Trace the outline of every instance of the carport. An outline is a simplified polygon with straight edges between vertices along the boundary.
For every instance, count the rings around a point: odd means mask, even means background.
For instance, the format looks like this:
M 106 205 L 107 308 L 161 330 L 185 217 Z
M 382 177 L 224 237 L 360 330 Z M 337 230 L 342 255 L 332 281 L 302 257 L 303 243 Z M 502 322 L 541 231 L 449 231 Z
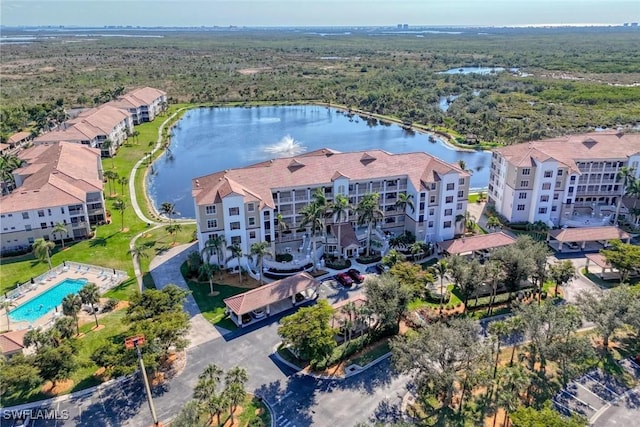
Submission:
M 294 275 L 225 299 L 224 302 L 231 320 L 238 326 L 243 327 L 258 320 L 251 316 L 251 312 L 263 309 L 266 316 L 279 313 L 317 297 L 317 293 L 320 283 L 305 271 Z
M 577 228 L 569 228 L 554 230 L 548 232 L 546 241 L 552 248 L 562 252 L 563 248 L 563 244 L 572 242 L 579 243 L 581 251 L 585 249 L 587 242 L 606 242 L 612 240 L 622 240 L 630 243 L 630 235 L 624 231 L 614 226 L 605 226 L 601 227 Z M 553 237 L 558 242 L 555 248 L 550 241 Z
M 515 243 L 517 240 L 501 231 L 492 233 L 444 241 L 437 244 L 440 253 L 444 253 L 448 255 L 472 255 L 480 251 L 493 249 L 498 247 L 507 246 Z

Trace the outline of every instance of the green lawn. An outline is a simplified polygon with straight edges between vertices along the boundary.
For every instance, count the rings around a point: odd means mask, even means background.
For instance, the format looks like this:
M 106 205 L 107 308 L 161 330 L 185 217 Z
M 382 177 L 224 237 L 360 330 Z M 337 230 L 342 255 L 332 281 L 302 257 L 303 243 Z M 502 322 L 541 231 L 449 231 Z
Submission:
M 112 214 L 112 223 L 97 227 L 94 238 L 67 244 L 65 250 L 59 245 L 54 248 L 51 259 L 54 266 L 61 264 L 65 260 L 93 264 L 108 268 L 113 268 L 126 271 L 132 279 L 110 292 L 109 296 L 124 299 L 136 288 L 131 258 L 128 252 L 131 238 L 145 229 L 146 224 L 139 220 L 131 207 L 128 188 L 115 183 L 105 183 L 105 209 Z M 135 163 L 149 151 L 148 141 L 156 141 L 158 129 L 167 116 L 186 105 L 170 105 L 168 115 L 159 117 L 153 122 L 143 124 L 135 127 L 140 133 L 136 144 L 131 137 L 118 151 L 117 155 L 111 159 L 103 159 L 103 170 L 113 170 L 121 176 L 128 176 Z M 31 278 L 47 271 L 46 262 L 39 262 L 31 253 L 23 256 L 0 259 L 0 294 L 12 289 L 20 282 L 24 283 Z M 143 174 L 138 172 L 136 182 L 136 196 L 143 211 L 147 205 L 146 196 L 142 190 Z M 128 207 L 124 212 L 124 218 L 121 217 L 120 212 L 113 209 L 114 201 L 119 198 L 124 199 Z M 186 232 L 194 230 L 185 225 Z M 125 231 L 120 230 L 124 220 Z
M 378 345 L 374 345 L 367 349 L 363 350 L 363 353 L 359 356 L 351 360 L 351 363 L 363 367 L 372 362 L 378 358 L 390 352 L 389 339 Z
M 236 329 L 235 324 L 230 320 L 226 318 L 224 313 L 225 307 L 223 300 L 229 297 L 248 291 L 248 289 L 221 284 L 214 284 L 214 290 L 220 293 L 215 296 L 209 296 L 210 287 L 208 282 L 202 283 L 191 280 L 186 277 L 187 266 L 185 262 L 181 267 L 181 271 L 194 298 L 201 312 L 205 318 L 213 324 L 217 325 L 226 329 L 232 330 Z

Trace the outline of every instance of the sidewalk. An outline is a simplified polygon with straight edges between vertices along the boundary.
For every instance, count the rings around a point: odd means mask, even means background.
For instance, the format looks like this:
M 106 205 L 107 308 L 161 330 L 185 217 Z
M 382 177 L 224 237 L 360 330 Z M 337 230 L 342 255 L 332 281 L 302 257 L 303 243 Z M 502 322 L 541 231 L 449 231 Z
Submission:
M 187 259 L 190 253 L 197 250 L 197 242 L 187 244 L 179 245 L 155 257 L 150 264 L 150 272 L 158 289 L 162 289 L 168 285 L 173 284 L 188 291 L 189 289 L 180 271 L 180 267 Z M 184 307 L 190 318 L 191 327 L 187 336 L 189 343 L 188 349 L 209 341 L 220 338 L 225 331 L 219 331 L 207 320 L 202 315 L 193 296 L 188 294 Z

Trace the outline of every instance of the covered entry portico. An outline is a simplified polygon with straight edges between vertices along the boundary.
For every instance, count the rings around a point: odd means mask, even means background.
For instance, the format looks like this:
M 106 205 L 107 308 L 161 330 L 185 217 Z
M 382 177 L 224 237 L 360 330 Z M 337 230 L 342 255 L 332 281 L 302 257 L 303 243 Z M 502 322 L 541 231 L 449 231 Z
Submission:
M 437 244 L 439 251 L 447 255 L 472 255 L 493 249 L 499 247 L 514 244 L 516 240 L 503 232 L 496 232 L 494 233 L 484 234 L 444 241 Z
M 585 250 L 588 243 L 594 243 L 599 244 L 593 249 L 597 250 L 601 248 L 600 244 L 605 247 L 607 241 L 614 240 L 620 240 L 630 244 L 630 235 L 626 232 L 614 226 L 603 226 L 601 227 L 577 228 L 570 228 L 554 230 L 550 231 L 547 235 L 547 241 L 552 248 L 562 252 L 564 244 L 571 243 L 575 243 L 579 245 L 580 250 Z M 557 241 L 557 245 L 553 245 L 549 240 L 554 239 Z
M 320 282 L 307 273 L 303 272 L 265 285 L 225 299 L 224 302 L 231 320 L 238 326 L 243 327 L 270 315 L 276 314 L 316 298 Z

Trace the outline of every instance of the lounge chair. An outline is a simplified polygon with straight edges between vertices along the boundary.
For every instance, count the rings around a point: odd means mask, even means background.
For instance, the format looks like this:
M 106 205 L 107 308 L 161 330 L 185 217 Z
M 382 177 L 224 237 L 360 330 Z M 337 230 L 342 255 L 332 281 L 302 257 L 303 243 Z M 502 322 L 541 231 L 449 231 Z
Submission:
M 76 271 L 74 272 L 79 273 L 80 273 L 82 266 L 79 264 L 77 267 Z

